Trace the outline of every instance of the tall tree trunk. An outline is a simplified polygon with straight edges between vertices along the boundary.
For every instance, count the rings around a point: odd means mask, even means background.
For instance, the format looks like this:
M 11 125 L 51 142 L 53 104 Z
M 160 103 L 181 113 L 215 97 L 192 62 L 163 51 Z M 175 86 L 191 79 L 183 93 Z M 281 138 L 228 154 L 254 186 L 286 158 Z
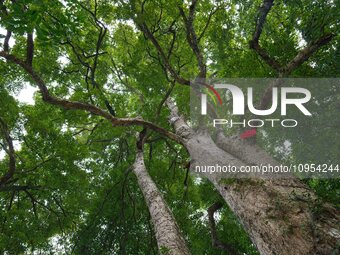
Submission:
M 144 163 L 143 150 L 138 150 L 133 168 L 133 172 L 134 172 L 137 178 L 139 186 L 143 194 L 149 210 L 153 224 L 157 242 L 160 254 L 177 255 L 186 255 L 190 254 L 189 250 L 186 245 L 185 241 L 181 234 L 174 217 L 171 211 L 168 207 L 156 185 L 151 178 L 146 169 Z
M 230 175 L 223 173 L 200 173 L 205 177 L 209 179 L 216 188 L 244 226 L 254 244 L 256 245 L 260 253 L 264 255 L 288 255 L 331 254 L 335 251 L 340 239 L 340 234 L 337 227 L 339 223 L 337 210 L 327 205 L 319 205 L 313 192 L 305 185 L 295 178 L 281 179 L 230 179 Z M 227 137 L 225 141 L 220 141 L 220 147 L 225 142 L 230 142 L 225 144 L 227 148 L 236 154 L 241 151 L 246 151 L 247 155 L 242 154 L 238 157 L 218 147 L 209 134 L 204 131 L 193 131 L 179 114 L 176 105 L 169 99 L 167 103 L 171 112 L 170 121 L 178 135 L 182 136 L 185 145 L 192 159 L 191 165 L 233 165 L 237 167 L 251 163 L 256 164 L 260 162 L 258 156 L 262 155 L 262 163 L 269 163 L 274 164 L 275 160 L 259 148 L 239 142 L 232 143 Z M 322 214 L 316 214 L 322 210 Z M 191 167 L 192 172 L 195 167 Z

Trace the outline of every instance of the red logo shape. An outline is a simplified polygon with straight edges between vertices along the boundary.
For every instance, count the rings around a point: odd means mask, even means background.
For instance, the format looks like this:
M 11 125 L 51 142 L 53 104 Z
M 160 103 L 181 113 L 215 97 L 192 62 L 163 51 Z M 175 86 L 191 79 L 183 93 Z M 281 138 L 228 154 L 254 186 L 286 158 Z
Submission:
M 256 135 L 256 131 L 257 132 L 255 128 L 253 129 L 247 130 L 243 133 L 240 135 L 240 137 L 241 139 L 245 139 Z

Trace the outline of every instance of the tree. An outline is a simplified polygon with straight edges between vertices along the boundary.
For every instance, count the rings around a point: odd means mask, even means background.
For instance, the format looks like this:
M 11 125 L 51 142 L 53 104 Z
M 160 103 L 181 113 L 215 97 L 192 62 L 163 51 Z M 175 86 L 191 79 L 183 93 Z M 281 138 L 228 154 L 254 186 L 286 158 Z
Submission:
M 139 186 L 142 191 L 149 209 L 152 221 L 155 228 L 155 233 L 160 253 L 169 254 L 189 254 L 188 248 L 186 246 L 184 239 L 181 234 L 173 215 L 168 207 L 156 185 L 151 178 L 145 168 L 143 152 L 143 145 L 146 133 L 142 131 L 139 135 L 139 140 L 137 143 L 137 153 L 135 162 L 133 168 L 133 170 L 137 178 Z
M 189 111 L 188 101 L 190 82 L 189 77 L 205 78 L 216 75 L 224 77 L 257 76 L 285 77 L 290 76 L 337 76 L 338 65 L 337 4 L 329 1 L 318 3 L 303 1 L 193 1 L 189 3 L 174 1 L 62 1 L 1 1 L 1 25 L 4 29 L 1 69 L 5 75 L 0 79 L 4 110 L 0 120 L 4 148 L 8 156 L 1 163 L 4 170 L 0 181 L 3 225 L 2 252 L 15 253 L 48 249 L 48 238 L 61 235 L 71 252 L 81 253 L 90 252 L 131 254 L 135 244 L 142 254 L 153 253 L 156 241 L 160 252 L 170 252 L 168 246 L 162 244 L 160 230 L 165 222 L 158 220 L 152 209 L 156 199 L 167 214 L 171 228 L 163 235 L 173 232 L 184 254 L 188 253 L 174 217 L 180 227 L 187 231 L 187 240 L 192 251 L 218 254 L 218 248 L 228 247 L 227 251 L 255 253 L 244 233 L 240 232 L 241 241 L 232 243 L 230 235 L 224 241 L 217 240 L 217 229 L 209 216 L 214 248 L 208 243 L 198 244 L 201 239 L 194 232 L 201 228 L 203 233 L 210 232 L 209 226 L 203 226 L 199 219 L 192 228 L 183 218 L 184 213 L 189 217 L 196 215 L 203 204 L 207 209 L 220 198 L 217 191 L 241 223 L 260 254 L 329 254 L 337 249 L 338 233 L 335 229 L 338 221 L 337 209 L 319 199 L 307 184 L 296 178 L 280 180 L 232 180 L 226 175 L 203 175 L 204 181 L 183 172 L 178 178 L 158 178 L 152 169 L 188 169 L 189 156 L 192 164 L 208 163 L 226 165 L 231 163 L 238 167 L 247 164 L 278 164 L 279 156 L 274 158 L 270 145 L 278 142 L 278 134 L 274 134 L 271 142 L 259 137 L 257 143 L 244 141 L 220 132 L 214 138 L 204 130 L 195 130 L 187 124 L 185 117 Z M 136 219 L 136 207 L 146 206 L 135 198 L 141 198 L 141 193 L 127 191 L 132 207 L 125 202 L 129 171 L 125 172 L 136 157 L 133 169 L 149 209 L 157 240 L 150 238 L 150 247 L 143 242 L 137 245 L 131 241 L 153 230 L 145 225 L 147 214 L 140 212 Z M 24 81 L 39 87 L 35 106 L 19 105 L 10 94 L 19 89 Z M 149 168 L 150 177 L 144 167 L 141 145 L 136 153 L 134 133 L 142 128 L 149 131 L 144 143 L 150 154 L 145 166 Z M 190 184 L 191 205 L 184 205 L 173 190 L 184 189 L 180 177 L 184 177 L 186 187 Z M 123 212 L 121 219 L 110 219 L 110 215 L 126 209 L 138 228 L 128 231 L 128 221 Z M 270 103 L 272 86 L 266 88 L 258 99 L 262 108 Z M 317 191 L 329 185 L 338 186 L 338 181 L 319 183 L 311 187 Z M 122 201 L 121 207 L 108 206 L 107 201 Z M 156 196 L 150 196 L 145 187 L 146 179 Z M 92 234 L 102 242 L 95 245 L 88 241 Z M 174 201 L 173 216 L 164 201 Z M 150 176 L 165 186 L 158 191 Z M 296 46 L 301 41 L 300 32 L 307 44 L 298 50 Z M 29 228 L 40 229 L 35 236 L 28 236 Z M 19 150 L 13 144 L 14 136 L 22 144 Z M 21 228 L 15 221 L 18 217 L 27 223 Z M 292 153 L 298 159 L 302 157 L 301 149 Z M 100 207 L 83 206 L 93 202 Z M 39 219 L 44 219 L 44 224 L 39 227 Z M 312 131 L 306 135 L 306 140 L 313 135 Z M 22 233 L 15 240 L 14 233 Z M 114 185 L 115 177 L 121 184 Z M 337 155 L 337 146 L 331 152 Z M 331 195 L 330 203 L 336 201 Z M 330 110 L 335 115 L 336 107 Z M 205 198 L 202 192 L 211 195 Z M 238 224 L 231 227 L 236 231 Z

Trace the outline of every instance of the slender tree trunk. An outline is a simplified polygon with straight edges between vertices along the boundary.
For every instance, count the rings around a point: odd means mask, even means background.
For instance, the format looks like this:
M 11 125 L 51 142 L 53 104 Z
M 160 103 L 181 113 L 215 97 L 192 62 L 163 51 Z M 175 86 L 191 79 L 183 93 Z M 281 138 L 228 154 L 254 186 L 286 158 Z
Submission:
M 153 224 L 157 241 L 158 247 L 160 254 L 177 255 L 186 255 L 190 254 L 189 250 L 186 245 L 185 241 L 181 234 L 174 217 L 171 211 L 168 207 L 156 185 L 151 178 L 146 169 L 144 163 L 143 151 L 138 150 L 133 168 L 133 170 L 137 178 L 139 186 L 143 194 L 149 210 Z
M 338 213 L 334 208 L 326 205 L 318 205 L 315 195 L 308 187 L 295 178 L 266 180 L 262 179 L 230 179 L 230 175 L 224 173 L 218 174 L 200 173 L 205 177 L 209 179 L 216 188 L 244 226 L 254 244 L 256 245 L 260 253 L 264 255 L 293 255 L 328 254 L 336 253 L 336 247 L 340 240 Z M 179 114 L 176 105 L 169 99 L 167 103 L 171 112 L 170 121 L 174 127 L 177 134 L 185 140 L 184 144 L 192 158 L 191 165 L 191 171 L 197 165 L 232 165 L 238 168 L 242 165 L 264 163 L 274 164 L 275 160 L 259 148 L 239 142 L 228 139 L 220 141 L 220 146 L 230 150 L 235 154 L 240 153 L 238 157 L 218 147 L 209 134 L 203 131 L 193 131 Z M 262 155 L 262 160 L 258 159 Z

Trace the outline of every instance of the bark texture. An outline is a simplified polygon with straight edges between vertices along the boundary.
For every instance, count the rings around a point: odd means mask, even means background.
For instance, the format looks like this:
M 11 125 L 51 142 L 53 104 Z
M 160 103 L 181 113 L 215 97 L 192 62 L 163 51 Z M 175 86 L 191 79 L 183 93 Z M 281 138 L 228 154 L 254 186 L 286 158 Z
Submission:
M 244 226 L 254 244 L 256 245 L 260 253 L 266 255 L 290 255 L 331 254 L 336 251 L 340 238 L 340 234 L 338 230 L 339 220 L 338 212 L 333 208 L 327 205 L 317 203 L 316 197 L 308 187 L 295 178 L 281 179 L 237 179 L 225 173 L 200 173 L 210 180 Z M 192 159 L 191 165 L 233 165 L 238 168 L 247 164 L 241 158 L 256 164 L 260 162 L 267 163 L 275 163 L 275 159 L 267 158 L 270 156 L 257 147 L 250 147 L 246 144 L 234 143 L 232 150 L 233 155 L 228 152 L 228 144 L 224 144 L 226 151 L 217 146 L 209 134 L 203 131 L 193 131 L 178 114 L 178 109 L 172 101 L 168 100 L 168 106 L 171 111 L 170 121 L 173 125 L 177 134 L 183 137 L 185 145 Z M 243 147 L 244 153 L 238 157 L 234 156 L 241 152 Z M 252 157 L 248 158 L 247 152 L 252 152 Z M 264 155 L 263 158 L 256 158 L 256 155 Z
M 148 173 L 145 167 L 144 162 L 143 152 L 139 150 L 137 153 L 135 162 L 133 168 L 133 170 L 137 178 L 139 186 L 143 194 L 149 210 L 153 224 L 157 242 L 160 254 L 175 255 L 188 255 L 190 254 L 189 250 L 186 245 L 185 241 L 177 225 L 174 217 L 171 211 L 168 207 L 156 185 L 151 178 Z

